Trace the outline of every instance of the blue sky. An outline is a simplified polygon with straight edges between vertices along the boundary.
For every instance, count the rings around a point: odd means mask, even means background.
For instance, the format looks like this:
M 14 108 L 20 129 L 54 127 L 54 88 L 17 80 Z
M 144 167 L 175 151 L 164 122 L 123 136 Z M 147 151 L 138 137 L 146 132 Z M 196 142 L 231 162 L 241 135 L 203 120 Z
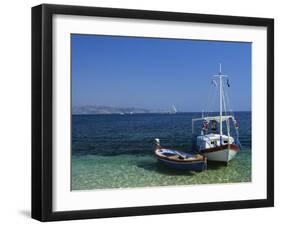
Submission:
M 169 108 L 171 104 L 175 105 L 179 111 L 201 111 L 206 105 L 208 98 L 212 75 L 217 74 L 221 62 L 223 73 L 229 76 L 230 86 L 228 90 L 231 107 L 234 111 L 245 110 L 251 110 L 251 43 L 207 41 L 129 37 L 72 34 L 71 38 L 72 56 L 72 106 L 95 105 L 122 107 L 135 107 L 156 110 L 164 110 Z

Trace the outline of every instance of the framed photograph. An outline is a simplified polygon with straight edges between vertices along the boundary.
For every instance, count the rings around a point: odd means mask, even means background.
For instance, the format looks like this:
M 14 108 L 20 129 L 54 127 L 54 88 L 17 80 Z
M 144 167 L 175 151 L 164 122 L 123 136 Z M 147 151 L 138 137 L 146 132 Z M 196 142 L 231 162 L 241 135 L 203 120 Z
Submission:
M 43 4 L 32 8 L 32 217 L 41 221 L 112 217 L 186 212 L 266 207 L 274 206 L 274 19 L 152 11 Z

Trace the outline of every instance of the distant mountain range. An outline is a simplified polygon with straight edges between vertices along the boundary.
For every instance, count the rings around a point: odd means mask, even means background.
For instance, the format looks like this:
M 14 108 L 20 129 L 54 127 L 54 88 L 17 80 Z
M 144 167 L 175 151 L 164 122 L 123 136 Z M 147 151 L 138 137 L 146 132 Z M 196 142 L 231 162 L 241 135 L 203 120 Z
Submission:
M 142 108 L 127 107 L 127 108 L 116 107 L 102 106 L 74 106 L 72 109 L 72 114 L 130 114 L 149 113 L 163 113 L 160 111 L 154 111 Z

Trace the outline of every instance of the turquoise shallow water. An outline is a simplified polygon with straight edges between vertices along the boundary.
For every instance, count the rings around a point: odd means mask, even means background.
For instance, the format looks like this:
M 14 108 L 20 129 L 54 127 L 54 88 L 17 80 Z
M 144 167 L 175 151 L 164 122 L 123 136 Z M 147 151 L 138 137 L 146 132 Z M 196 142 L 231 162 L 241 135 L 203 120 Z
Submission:
M 231 161 L 227 166 L 217 163 L 209 163 L 207 171 L 199 172 L 186 172 L 168 169 L 157 162 L 153 155 L 138 155 L 134 156 L 125 154 L 112 157 L 95 155 L 77 156 L 73 157 L 72 162 L 72 190 L 87 190 L 92 189 L 115 188 L 141 187 L 173 185 L 205 184 L 220 183 L 251 182 L 251 155 L 249 151 L 239 153 L 239 154 L 235 160 Z
M 72 173 L 71 177 L 72 185 L 72 190 L 79 190 L 119 188 L 181 185 L 200 184 L 226 183 L 247 182 L 251 181 L 251 112 L 236 113 L 240 126 L 240 140 L 244 148 L 238 153 L 237 157 L 226 166 L 220 163 L 208 163 L 208 169 L 203 172 L 192 172 L 173 170 L 165 167 L 158 163 L 153 154 L 153 138 L 159 137 L 163 146 L 172 146 L 182 150 L 188 150 L 191 146 L 191 118 L 194 117 L 194 113 L 171 115 L 127 115 L 123 116 L 119 115 L 77 115 L 73 116 L 72 127 Z

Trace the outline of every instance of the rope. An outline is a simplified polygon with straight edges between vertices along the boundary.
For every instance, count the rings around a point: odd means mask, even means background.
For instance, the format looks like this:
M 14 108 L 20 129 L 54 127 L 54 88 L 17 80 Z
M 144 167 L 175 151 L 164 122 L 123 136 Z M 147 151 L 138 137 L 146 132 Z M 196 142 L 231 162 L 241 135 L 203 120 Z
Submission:
M 212 88 L 212 81 L 213 81 L 212 79 L 209 89 L 209 93 L 207 103 L 206 102 L 205 107 L 204 112 L 205 110 L 204 114 L 205 112 L 207 117 L 208 116 L 210 115 L 208 114 L 209 112 L 209 108 L 210 102 L 212 102 L 214 98 L 212 98 L 214 94 L 213 95 Z

